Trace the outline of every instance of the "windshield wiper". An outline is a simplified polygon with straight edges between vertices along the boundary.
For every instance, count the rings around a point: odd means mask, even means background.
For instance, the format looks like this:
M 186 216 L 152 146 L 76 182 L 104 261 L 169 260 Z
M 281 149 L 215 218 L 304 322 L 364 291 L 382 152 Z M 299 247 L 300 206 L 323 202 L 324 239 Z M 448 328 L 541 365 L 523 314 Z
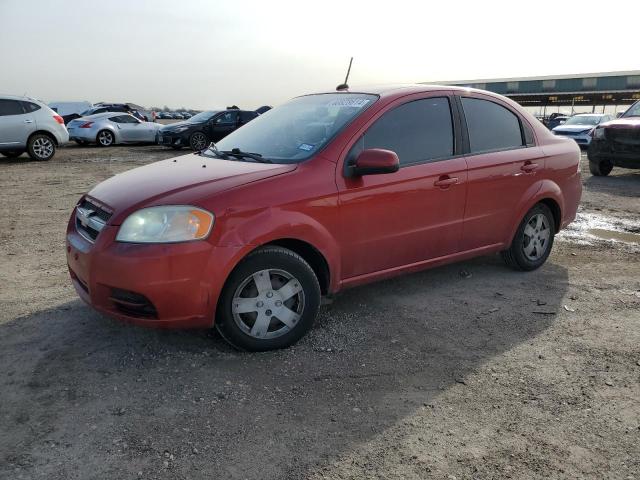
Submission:
M 225 159 L 229 159 L 227 155 L 219 150 L 218 149 L 215 143 L 216 142 L 211 142 L 207 148 L 197 152 L 194 153 L 198 155 L 203 155 L 208 157 L 212 157 L 210 155 L 206 155 L 205 152 L 210 151 L 214 154 L 215 157 Z
M 274 163 L 270 160 L 262 157 L 262 155 L 258 153 L 245 152 L 240 150 L 239 148 L 234 148 L 231 150 L 218 152 L 228 156 L 232 156 L 238 158 L 249 158 L 257 162 L 262 163 Z

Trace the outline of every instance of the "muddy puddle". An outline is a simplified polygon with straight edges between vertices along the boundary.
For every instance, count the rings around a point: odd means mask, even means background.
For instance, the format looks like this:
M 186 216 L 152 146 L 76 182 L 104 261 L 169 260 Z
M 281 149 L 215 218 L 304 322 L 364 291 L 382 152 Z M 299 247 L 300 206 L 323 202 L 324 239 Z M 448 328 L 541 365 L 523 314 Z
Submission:
M 575 243 L 591 245 L 600 242 L 615 243 L 622 247 L 628 248 L 634 251 L 640 251 L 640 225 L 637 220 L 628 218 L 614 217 L 597 213 L 579 211 L 575 221 L 564 230 L 558 234 L 557 238 L 561 241 L 569 241 Z

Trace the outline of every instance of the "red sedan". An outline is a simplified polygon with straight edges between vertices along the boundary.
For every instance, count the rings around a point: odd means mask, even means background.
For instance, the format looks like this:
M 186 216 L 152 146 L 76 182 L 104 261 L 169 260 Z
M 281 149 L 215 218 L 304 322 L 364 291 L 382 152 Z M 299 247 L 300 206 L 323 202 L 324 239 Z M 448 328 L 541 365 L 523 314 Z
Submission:
M 550 254 L 555 234 L 574 219 L 581 194 L 578 144 L 552 134 L 532 116 L 506 97 L 479 90 L 421 85 L 362 91 L 344 91 L 302 96 L 269 111 L 199 154 L 187 155 L 137 168 L 104 181 L 79 200 L 67 227 L 67 256 L 71 279 L 80 297 L 99 311 L 135 324 L 166 327 L 217 327 L 223 337 L 237 347 L 254 351 L 288 347 L 309 331 L 318 311 L 321 295 L 384 278 L 500 251 L 508 266 L 527 271 L 540 267 Z

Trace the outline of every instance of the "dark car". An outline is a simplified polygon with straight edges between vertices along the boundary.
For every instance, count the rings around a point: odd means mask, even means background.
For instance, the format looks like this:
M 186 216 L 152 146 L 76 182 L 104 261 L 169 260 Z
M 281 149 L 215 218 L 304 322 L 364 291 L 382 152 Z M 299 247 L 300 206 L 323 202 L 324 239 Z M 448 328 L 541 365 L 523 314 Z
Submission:
M 80 114 L 75 113 L 63 116 L 64 123 L 67 124 L 72 120 L 79 118 L 106 112 L 121 112 L 133 115 L 140 120 L 146 120 L 138 111 L 125 104 L 98 104 Z
M 592 139 L 588 151 L 589 166 L 592 174 L 596 176 L 605 176 L 609 174 L 614 166 L 631 169 L 640 169 L 640 100 L 629 108 L 620 118 L 598 125 L 591 133 Z
M 233 131 L 257 117 L 259 115 L 254 111 L 248 111 L 233 109 L 227 110 L 202 112 L 185 121 L 174 123 L 161 128 L 158 134 L 158 144 L 178 149 L 188 147 L 196 151 L 202 150 L 208 146 L 210 142 L 217 142 Z
M 569 116 L 561 115 L 555 115 L 557 116 L 550 117 L 548 121 L 547 122 L 547 129 L 552 130 L 556 127 L 563 124 L 570 118 Z

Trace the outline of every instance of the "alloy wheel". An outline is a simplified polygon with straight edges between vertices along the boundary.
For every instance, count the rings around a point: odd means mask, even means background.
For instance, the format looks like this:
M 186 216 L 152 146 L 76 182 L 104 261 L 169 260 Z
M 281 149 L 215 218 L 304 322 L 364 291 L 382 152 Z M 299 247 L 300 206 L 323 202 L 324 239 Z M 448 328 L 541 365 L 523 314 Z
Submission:
M 550 231 L 548 220 L 546 216 L 540 213 L 532 216 L 528 222 L 524 230 L 524 234 L 523 251 L 526 258 L 532 261 L 536 261 L 544 255 L 549 245 Z
M 35 139 L 33 143 L 33 153 L 40 159 L 47 159 L 53 154 L 54 150 L 54 145 L 52 140 L 44 136 L 42 136 Z
M 191 138 L 191 146 L 194 151 L 200 151 L 207 147 L 207 140 L 205 135 L 201 133 L 194 133 Z
M 111 132 L 105 131 L 101 131 L 98 135 L 98 139 L 99 143 L 103 146 L 110 146 L 113 142 L 113 136 Z
M 300 319 L 304 310 L 305 300 L 305 295 L 300 281 L 288 272 L 280 269 L 266 269 L 254 273 L 243 280 L 235 291 L 232 301 L 232 312 L 235 323 L 245 334 L 258 339 L 268 339 L 280 337 L 293 329 Z

